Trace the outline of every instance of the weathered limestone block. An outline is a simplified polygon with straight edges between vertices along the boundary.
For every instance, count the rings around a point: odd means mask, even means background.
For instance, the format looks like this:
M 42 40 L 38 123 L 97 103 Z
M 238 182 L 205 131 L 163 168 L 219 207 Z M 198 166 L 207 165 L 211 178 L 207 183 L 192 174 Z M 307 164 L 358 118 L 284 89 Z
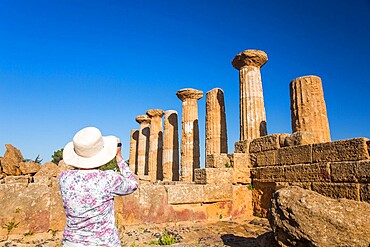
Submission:
M 203 97 L 203 92 L 199 90 L 188 88 L 177 91 L 176 95 L 182 102 L 182 122 L 181 155 L 181 181 L 192 182 L 194 174 L 193 173 L 195 168 L 200 168 L 200 156 L 199 135 L 198 112 L 198 108 L 197 101 Z
M 163 137 L 162 122 L 162 118 L 164 111 L 160 109 L 150 109 L 146 113 L 151 119 L 150 132 L 149 143 L 148 170 L 148 174 L 151 178 L 151 182 L 155 182 L 157 180 L 163 180 L 163 174 L 162 159 L 163 151 L 162 153 L 163 147 Z
M 278 163 L 278 150 L 268 150 L 270 151 L 265 151 L 257 153 L 250 154 L 251 162 L 252 163 L 254 167 L 259 166 L 270 166 L 277 165 Z
M 223 154 L 210 154 L 206 156 L 206 168 L 223 168 L 231 166 L 230 160 L 227 154 L 221 153 Z
M 138 167 L 137 166 L 138 148 L 138 142 L 139 134 L 139 130 L 135 129 L 136 130 L 131 130 L 130 135 L 130 142 L 129 157 L 129 161 L 128 163 L 131 170 L 134 174 L 137 174 Z
M 224 94 L 223 90 L 219 88 L 216 88 L 211 90 L 206 93 L 206 137 L 205 141 L 206 151 L 206 156 L 212 154 L 218 154 L 227 153 L 227 138 L 226 117 L 224 99 Z M 206 162 L 206 167 L 210 167 L 207 164 Z
M 231 168 L 197 168 L 199 169 L 195 169 L 194 180 L 195 184 L 211 184 L 220 183 L 224 184 L 225 183 L 229 183 L 231 184 L 233 180 L 233 171 L 235 171 Z
M 151 179 L 149 175 L 139 175 L 137 176 L 139 180 L 139 184 L 150 183 L 151 181 Z
M 312 190 L 318 192 L 318 193 L 328 197 L 335 198 L 345 198 L 355 200 L 360 200 L 360 184 L 352 183 L 325 183 L 313 182 L 312 185 Z
M 253 182 L 252 197 L 252 202 L 254 215 L 262 217 L 266 217 L 271 201 L 272 195 L 275 191 L 279 189 L 288 185 L 287 183 L 265 182 L 260 182 L 255 181 Z
M 142 208 L 139 202 L 140 198 L 140 191 L 142 186 L 139 186 L 138 190 L 133 193 L 130 194 L 122 197 L 115 197 L 114 199 L 114 203 L 115 215 L 117 222 L 117 226 L 121 226 L 134 224 L 138 224 L 142 223 L 141 220 L 141 215 L 140 217 L 141 210 L 145 212 L 149 211 L 150 208 Z M 150 205 L 146 204 L 144 205 L 146 205 L 150 207 Z
M 52 177 L 44 176 L 34 176 L 33 178 L 33 182 L 36 184 L 45 185 L 49 187 L 53 186 L 52 185 Z
M 250 168 L 247 168 L 247 170 L 243 171 L 238 170 L 234 169 L 233 185 L 234 184 L 248 184 L 252 183 Z
M 156 223 L 163 222 L 161 218 L 165 218 L 165 207 L 167 203 L 167 195 L 165 187 L 160 185 L 155 185 L 147 184 L 149 185 L 144 185 L 140 188 L 139 195 L 140 214 L 140 218 L 142 222 L 152 223 Z
M 312 191 L 302 189 L 298 187 L 287 187 L 278 191 L 273 195 L 271 209 L 269 213 L 268 218 L 276 240 L 283 246 L 316 246 L 325 247 L 340 246 L 367 247 L 370 242 L 370 229 L 369 218 L 364 216 L 369 215 L 370 209 L 370 204 L 351 200 L 341 199 L 332 199 L 321 195 Z
M 252 140 L 249 147 L 249 151 L 250 153 L 263 152 L 261 151 L 275 150 L 280 148 L 280 141 L 279 134 L 272 134 L 270 135 L 269 135 L 257 138 Z
M 5 179 L 5 183 L 8 184 L 13 184 L 17 183 L 24 184 L 28 184 L 30 181 L 30 177 L 26 175 L 27 176 L 6 176 Z
M 332 161 L 330 162 L 344 161 L 348 161 L 365 160 L 370 158 L 366 142 L 369 140 L 366 138 L 356 138 L 326 143 L 312 144 L 312 150 L 313 162 Z
M 189 220 L 194 221 L 203 220 L 207 219 L 207 214 L 205 210 L 205 207 L 201 204 L 179 204 L 177 205 L 170 205 L 170 210 L 167 210 L 172 213 L 173 217 L 172 217 L 171 221 L 175 222 L 182 221 L 187 221 Z
M 229 161 L 230 159 L 230 164 L 236 169 L 241 170 L 253 167 L 250 161 L 249 154 L 243 153 L 233 153 L 228 155 Z
M 310 182 L 289 182 L 289 186 L 297 186 L 304 189 L 311 190 L 312 190 L 312 183 Z
M 208 184 L 204 185 L 204 191 L 203 202 L 207 203 L 208 202 L 229 201 L 233 200 L 232 199 L 233 193 L 233 186 L 230 181 L 230 183 L 219 182 L 221 183 Z
M 326 182 L 330 181 L 330 163 L 315 163 L 313 164 L 304 164 L 284 166 L 273 166 L 253 168 L 251 170 L 252 177 L 255 181 L 262 182 L 309 182 L 313 181 L 318 182 Z
M 35 162 L 20 162 L 19 164 L 19 168 L 22 174 L 33 174 L 37 173 L 40 169 L 41 168 L 40 164 L 39 164 Z
M 179 150 L 178 127 L 178 115 L 177 111 L 173 110 L 165 111 L 164 118 L 164 126 L 163 149 L 163 181 L 179 181 Z
M 51 162 L 46 162 L 46 163 L 42 165 L 39 171 L 34 175 L 35 177 L 40 176 L 53 177 L 57 177 L 59 173 L 59 171 L 58 167 L 55 163 Z
M 260 50 L 246 50 L 236 55 L 232 62 L 233 67 L 239 70 L 240 94 L 240 140 L 251 140 L 267 134 L 266 121 L 266 117 L 264 103 L 262 84 L 260 69 L 268 60 L 266 53 Z
M 252 190 L 248 189 L 248 187 L 243 185 L 233 185 L 233 197 L 232 201 L 233 201 L 232 207 L 231 214 L 235 219 L 244 219 L 252 217 L 253 213 L 252 200 Z
M 178 184 L 176 185 L 171 185 L 165 186 L 167 192 L 168 200 L 168 204 L 188 204 L 201 203 L 203 202 L 204 194 L 204 186 L 202 185 L 190 184 Z
M 198 168 L 194 170 L 194 180 L 195 184 L 205 184 L 207 183 L 207 179 L 206 176 L 207 176 L 205 168 Z M 208 169 L 210 169 L 209 167 Z
M 29 183 L 31 184 L 20 184 L 0 184 L 0 203 L 1 207 L 0 214 L 0 222 L 1 226 L 14 222 L 15 224 L 19 223 L 16 228 L 12 229 L 11 234 L 23 234 L 29 232 L 37 233 L 42 232 L 46 232 L 50 229 L 49 225 L 50 213 L 49 204 L 50 206 L 50 190 L 48 186 Z
M 305 76 L 294 79 L 290 84 L 291 107 L 292 128 L 292 132 L 303 131 L 311 132 L 315 137 L 315 143 L 330 142 L 330 132 L 326 109 L 326 107 L 322 85 L 320 77 L 314 76 Z
M 351 182 L 370 183 L 370 161 L 357 161 L 353 162 L 345 162 L 331 163 L 331 178 L 333 182 Z
M 278 163 L 282 165 L 301 164 L 307 163 L 311 163 L 312 161 L 312 146 L 310 145 L 299 145 L 301 146 L 297 146 L 281 148 L 278 151 Z
M 252 166 L 250 162 L 249 155 L 248 153 L 235 153 L 228 155 L 229 158 L 234 170 L 234 173 L 233 184 L 247 184 L 251 183 L 251 178 L 250 169 Z
M 280 147 L 286 147 L 287 145 L 285 143 L 286 138 L 289 138 L 291 135 L 292 134 L 282 133 L 280 134 L 279 135 L 279 143 Z
M 285 137 L 283 146 L 292 146 L 310 144 L 316 143 L 318 142 L 316 137 L 313 133 L 305 131 L 297 131 L 292 134 Z
M 284 177 L 285 181 L 290 182 L 300 182 L 319 181 L 323 181 L 327 182 L 330 181 L 330 165 L 327 163 L 315 163 L 313 164 L 309 164 L 295 165 L 285 166 L 284 173 Z
M 58 164 L 59 173 L 58 175 L 62 172 L 64 171 L 76 169 L 74 167 L 69 165 L 64 162 L 64 160 L 60 160 Z
M 167 203 L 167 193 L 165 189 L 166 186 L 161 185 L 145 184 L 147 185 L 140 186 L 138 191 L 130 195 L 123 197 L 115 198 L 115 208 L 117 213 L 116 218 L 119 225 L 150 223 L 160 223 L 197 220 L 203 220 L 207 218 L 204 208 L 200 203 L 192 204 L 186 204 L 172 205 Z
M 230 217 L 230 215 L 232 207 L 232 201 L 217 201 L 219 202 L 214 202 L 202 204 L 205 209 L 207 220 L 220 220 L 220 218 L 225 218 Z
M 245 153 L 249 152 L 249 146 L 251 141 L 249 140 L 241 140 L 243 141 L 239 141 L 235 142 L 234 154 L 235 153 Z
M 50 181 L 52 181 L 50 191 L 50 224 L 49 228 L 54 231 L 56 230 L 63 231 L 66 224 L 66 218 L 63 203 L 59 185 L 56 180 L 56 178 L 54 178 Z
M 370 203 L 370 184 L 361 184 L 360 187 L 360 200 L 363 201 Z
M 1 162 L 2 170 L 2 172 L 8 175 L 13 175 L 17 176 L 22 174 L 19 168 L 19 163 L 24 161 L 24 159 L 20 151 L 16 148 L 10 144 L 5 144 L 6 148 L 6 151 L 3 158 Z
M 190 221 L 188 220 L 195 221 L 203 220 L 207 219 L 207 213 L 205 210 L 204 206 L 201 204 L 180 204 L 176 205 L 171 205 L 171 211 L 169 212 L 173 212 L 172 222 L 185 221 Z
M 138 153 L 137 163 L 138 167 L 137 174 L 140 177 L 146 175 L 148 175 L 148 163 L 149 147 L 150 125 L 151 118 L 149 116 L 145 115 L 138 115 L 135 120 L 140 124 L 140 125 L 138 141 L 138 150 L 137 155 Z

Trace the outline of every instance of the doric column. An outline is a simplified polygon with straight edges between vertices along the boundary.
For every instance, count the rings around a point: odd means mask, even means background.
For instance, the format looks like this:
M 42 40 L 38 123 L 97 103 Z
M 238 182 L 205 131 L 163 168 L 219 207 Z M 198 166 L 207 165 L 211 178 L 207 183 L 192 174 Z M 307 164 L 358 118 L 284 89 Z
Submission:
M 226 119 L 224 99 L 224 94 L 223 90 L 219 88 L 216 88 L 211 90 L 206 93 L 206 138 L 205 142 L 206 150 L 206 155 L 215 154 L 227 153 L 227 142 Z
M 266 53 L 260 50 L 246 50 L 236 55 L 232 62 L 233 67 L 239 70 L 240 92 L 240 140 L 251 140 L 262 136 L 267 135 L 266 118 L 262 85 L 260 69 L 268 60 Z
M 157 180 L 163 180 L 162 157 L 163 138 L 162 123 L 162 117 L 164 113 L 162 109 L 151 109 L 145 113 L 151 118 L 150 131 L 149 149 L 148 166 L 149 170 L 148 171 L 148 175 L 150 176 L 151 182 L 155 182 Z
M 137 151 L 138 156 L 137 160 L 138 168 L 137 175 L 141 176 L 149 174 L 148 173 L 148 162 L 149 146 L 150 126 L 150 122 L 151 120 L 149 116 L 145 115 L 141 115 L 136 117 L 136 121 L 140 124 L 139 134 L 138 141 L 138 153 Z
M 179 154 L 178 131 L 178 116 L 177 111 L 173 110 L 165 111 L 164 118 L 164 127 L 163 150 L 163 181 L 179 181 Z
M 129 165 L 133 173 L 137 174 L 138 170 L 137 162 L 138 148 L 138 144 L 139 130 L 131 130 L 130 135 L 130 140 L 129 159 Z
M 315 137 L 317 142 L 330 142 L 330 132 L 323 90 L 320 77 L 310 75 L 312 76 L 305 76 L 297 78 L 290 83 L 291 110 L 292 128 L 292 132 L 303 131 L 311 132 Z
M 193 180 L 194 168 L 200 168 L 199 126 L 198 121 L 198 111 L 197 100 L 203 97 L 203 92 L 199 90 L 188 88 L 177 91 L 176 95 L 182 102 L 182 131 L 181 154 L 181 181 L 192 182 Z

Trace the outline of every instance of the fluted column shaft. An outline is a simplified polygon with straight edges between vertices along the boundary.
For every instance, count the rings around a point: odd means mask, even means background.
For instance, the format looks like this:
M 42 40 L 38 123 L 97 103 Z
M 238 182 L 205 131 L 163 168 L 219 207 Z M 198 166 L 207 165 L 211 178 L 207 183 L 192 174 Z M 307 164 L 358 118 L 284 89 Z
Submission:
M 227 153 L 227 140 L 226 121 L 226 117 L 224 99 L 224 94 L 223 90 L 219 88 L 215 88 L 206 93 L 206 138 L 205 142 L 206 150 L 206 155 L 213 154 Z
M 292 132 L 301 131 L 311 132 L 315 137 L 317 142 L 330 142 L 330 131 L 326 108 L 326 104 L 324 98 L 324 94 L 322 86 L 321 78 L 316 76 L 305 76 L 294 79 L 290 84 L 291 108 L 292 128 Z
M 140 125 L 138 140 L 138 151 L 137 162 L 138 166 L 137 175 L 141 176 L 149 174 L 148 173 L 148 161 L 149 147 L 150 125 L 150 119 L 151 118 L 146 115 L 141 115 L 136 118 L 136 120 Z
M 151 182 L 155 182 L 157 180 L 163 180 L 162 158 L 163 136 L 162 126 L 162 122 L 163 110 L 157 109 L 147 110 L 147 114 L 150 118 L 151 116 L 150 133 L 149 145 L 148 170 L 148 175 L 150 176 Z
M 178 130 L 178 116 L 177 111 L 171 110 L 167 110 L 169 111 L 165 111 L 164 118 L 164 126 L 163 149 L 163 160 L 162 158 L 163 166 L 163 181 L 179 181 L 179 153 Z
M 199 135 L 198 112 L 198 108 L 197 101 L 203 96 L 203 92 L 198 90 L 192 89 L 183 89 L 179 91 L 178 90 L 177 95 L 182 102 L 182 130 L 181 153 L 181 181 L 191 182 L 193 181 L 194 169 L 200 168 L 200 158 Z
M 137 174 L 138 170 L 137 162 L 138 148 L 138 144 L 139 130 L 131 130 L 130 135 L 130 140 L 129 159 L 129 164 L 130 168 L 134 174 Z
M 240 94 L 240 140 L 251 140 L 262 136 L 267 135 L 266 118 L 261 76 L 260 69 L 267 61 L 267 54 L 259 50 L 246 50 L 235 57 L 232 63 L 235 68 L 239 70 Z

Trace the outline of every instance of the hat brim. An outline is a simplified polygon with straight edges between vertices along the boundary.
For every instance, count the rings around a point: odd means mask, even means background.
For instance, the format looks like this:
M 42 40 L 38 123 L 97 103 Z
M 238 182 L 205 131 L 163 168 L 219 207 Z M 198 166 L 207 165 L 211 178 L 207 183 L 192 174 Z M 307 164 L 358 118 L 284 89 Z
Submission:
M 107 163 L 115 157 L 117 152 L 117 137 L 113 136 L 103 136 L 104 146 L 102 150 L 94 156 L 87 158 L 82 157 L 76 154 L 74 147 L 73 142 L 69 142 L 64 148 L 63 153 L 63 159 L 66 164 L 79 168 L 86 168 L 86 169 L 99 167 Z

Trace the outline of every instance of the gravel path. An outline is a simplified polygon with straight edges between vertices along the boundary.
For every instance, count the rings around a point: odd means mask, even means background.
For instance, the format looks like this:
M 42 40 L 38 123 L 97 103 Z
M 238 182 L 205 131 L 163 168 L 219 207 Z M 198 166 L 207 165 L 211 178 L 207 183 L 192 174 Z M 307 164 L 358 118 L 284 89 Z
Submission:
M 230 221 L 226 220 L 201 222 L 187 222 L 158 224 L 144 225 L 126 226 L 121 229 L 122 246 L 134 247 L 155 246 L 159 246 L 158 241 L 163 235 L 166 232 L 175 239 L 177 243 L 170 245 L 176 247 L 216 247 L 220 246 L 241 247 L 258 247 L 257 237 L 271 231 L 267 219 L 258 218 L 241 221 Z M 35 234 L 31 236 L 15 235 L 9 235 L 8 240 L 0 239 L 0 246 L 13 247 L 61 247 L 62 232 L 50 232 L 42 234 Z

